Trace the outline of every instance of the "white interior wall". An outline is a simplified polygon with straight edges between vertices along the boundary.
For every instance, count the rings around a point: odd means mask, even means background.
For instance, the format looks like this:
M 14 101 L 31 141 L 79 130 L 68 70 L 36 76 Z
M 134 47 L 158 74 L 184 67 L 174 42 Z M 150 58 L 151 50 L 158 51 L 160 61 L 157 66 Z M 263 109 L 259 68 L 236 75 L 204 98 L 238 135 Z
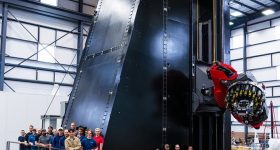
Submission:
M 270 21 L 266 21 L 265 20 L 275 17 L 280 16 L 280 12 L 273 15 L 262 17 L 253 21 L 248 22 L 249 26 L 247 26 L 248 32 L 246 36 L 247 42 L 247 47 L 246 51 L 247 59 L 247 68 L 256 78 L 260 82 L 267 86 L 266 91 L 266 95 L 267 97 L 266 102 L 268 106 L 271 100 L 275 106 L 280 106 L 280 69 L 280 51 L 280 18 L 273 19 Z M 231 31 L 231 36 L 230 55 L 231 65 L 239 72 L 243 71 L 243 29 L 239 28 Z M 239 124 L 236 120 L 232 117 L 233 124 L 232 131 L 240 132 L 244 132 L 244 125 Z M 266 127 L 262 126 L 258 131 L 252 128 L 249 128 L 249 132 L 264 133 L 264 129 L 265 131 L 270 133 L 270 127 Z M 275 110 L 275 116 L 277 121 L 280 121 L 280 107 L 276 107 Z M 267 121 L 268 120 L 269 122 L 271 113 L 269 112 Z M 256 24 L 250 24 L 258 21 L 264 21 Z
M 19 131 L 23 129 L 28 132 L 28 127 L 31 123 L 36 128 L 41 128 L 41 115 L 45 115 L 44 114 L 52 98 L 52 95 L 28 94 L 18 93 L 4 92 L 0 92 L 1 105 L 0 106 L 0 118 L 1 122 L 0 127 L 1 128 L 0 133 L 0 150 L 4 150 L 6 145 L 5 144 L 7 140 L 13 141 L 17 141 L 17 137 L 19 136 Z M 57 96 L 53 102 L 47 114 L 48 115 L 60 115 L 60 101 L 68 101 L 68 96 Z

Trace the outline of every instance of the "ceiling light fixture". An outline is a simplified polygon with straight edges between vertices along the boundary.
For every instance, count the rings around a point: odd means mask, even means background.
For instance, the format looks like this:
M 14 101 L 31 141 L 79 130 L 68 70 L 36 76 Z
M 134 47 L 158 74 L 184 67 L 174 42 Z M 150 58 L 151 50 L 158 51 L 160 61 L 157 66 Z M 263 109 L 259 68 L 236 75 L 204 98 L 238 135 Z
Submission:
M 236 11 L 235 11 L 229 14 L 232 16 L 237 17 L 244 15 L 240 12 Z
M 275 11 L 271 9 L 267 9 L 267 10 L 262 11 L 262 15 L 263 14 L 267 16 L 268 15 L 274 14 L 275 12 Z

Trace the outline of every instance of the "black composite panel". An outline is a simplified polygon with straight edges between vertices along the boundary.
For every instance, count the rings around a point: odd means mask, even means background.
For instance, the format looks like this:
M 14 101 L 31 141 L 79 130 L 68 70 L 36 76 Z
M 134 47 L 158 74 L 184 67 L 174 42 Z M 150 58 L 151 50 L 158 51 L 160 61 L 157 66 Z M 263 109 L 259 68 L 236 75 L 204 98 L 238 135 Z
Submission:
M 104 150 L 145 150 L 161 148 L 162 144 L 162 118 L 163 54 L 163 0 L 130 0 L 100 0 L 101 4 L 100 10 L 96 24 L 89 38 L 88 43 L 89 47 L 83 57 L 83 61 L 80 64 L 81 76 L 76 78 L 77 91 L 72 93 L 69 102 L 63 124 L 68 126 L 73 120 L 79 125 L 87 126 L 92 129 L 100 126 L 105 137 Z M 190 49 L 190 15 L 191 9 L 189 0 L 169 0 L 168 14 L 166 24 L 167 27 L 168 41 L 167 61 L 168 65 L 167 74 L 168 92 L 167 96 L 168 100 L 167 111 L 167 141 L 173 148 L 175 143 L 181 144 L 184 148 L 190 144 L 191 128 L 191 103 L 192 105 L 189 77 L 190 71 L 189 67 L 191 62 Z

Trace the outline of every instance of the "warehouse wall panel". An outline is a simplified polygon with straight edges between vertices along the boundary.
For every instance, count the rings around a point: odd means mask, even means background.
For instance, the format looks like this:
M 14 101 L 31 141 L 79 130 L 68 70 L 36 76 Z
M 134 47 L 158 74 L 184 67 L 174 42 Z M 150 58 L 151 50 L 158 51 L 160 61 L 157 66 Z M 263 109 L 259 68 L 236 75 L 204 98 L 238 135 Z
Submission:
M 273 96 L 272 93 L 272 88 L 266 88 L 265 91 L 267 97 L 269 97 Z
M 21 64 L 27 66 L 39 67 L 49 69 L 53 69 L 63 71 L 65 70 L 59 65 L 50 63 L 42 62 L 32 61 L 28 60 Z M 6 63 L 15 64 L 16 64 L 20 63 L 23 59 L 12 58 L 6 57 Z M 76 67 L 72 66 L 70 68 L 66 65 L 62 65 L 65 69 L 69 69 L 69 71 L 74 72 L 76 72 Z
M 239 28 L 231 31 L 231 35 L 232 37 L 237 36 L 243 35 L 243 28 Z
M 6 144 L 4 144 L 8 141 L 16 141 L 20 130 L 24 129 L 27 131 L 28 125 L 31 124 L 36 128 L 41 127 L 41 115 L 44 115 L 49 104 L 53 96 L 49 95 L 43 95 L 35 92 L 30 94 L 20 93 L 0 92 L 1 101 L 0 110 L 0 116 L 1 124 L 0 126 L 2 130 L 1 132 L 2 138 L 0 138 L 0 143 L 4 143 L 0 145 L 0 149 L 2 150 L 6 149 Z M 49 111 L 48 111 L 47 115 L 60 115 L 60 102 L 68 100 L 68 96 L 57 96 L 50 107 Z M 26 86 L 25 89 L 31 87 L 37 87 L 35 86 Z M 13 149 L 18 149 L 18 145 L 14 144 L 17 146 Z M 41 88 L 36 88 L 39 90 Z M 16 123 L 15 121 L 16 118 Z
M 275 67 L 271 68 L 269 68 L 254 70 L 250 71 L 255 77 L 258 82 L 273 80 L 276 80 L 277 78 L 277 73 L 276 73 L 277 71 Z
M 74 83 L 74 79 L 72 78 L 73 77 L 76 77 L 72 74 L 72 77 L 71 76 L 68 74 L 67 73 L 65 77 L 65 74 L 65 73 L 55 73 L 55 82 L 62 83 L 60 82 L 64 83 L 73 84 Z M 63 79 L 64 77 L 64 81 Z
M 36 70 L 32 69 L 30 69 L 17 67 L 12 70 L 8 72 L 3 76 L 13 78 L 25 79 L 32 80 L 36 80 Z M 9 70 L 12 67 L 6 66 L 5 67 L 5 71 Z
M 23 22 L 22 26 L 20 23 L 13 21 L 8 21 L 7 26 L 7 36 L 10 37 L 21 39 L 25 40 L 32 41 L 36 42 L 38 39 L 38 27 L 36 26 L 25 24 Z
M 276 54 L 272 54 L 272 62 L 273 66 L 279 66 L 280 64 L 280 53 L 274 53 Z M 279 41 L 279 43 L 280 43 L 280 42 Z
M 280 96 L 280 87 L 274 87 L 273 90 L 273 96 Z
M 6 41 L 6 54 L 13 57 L 26 58 L 30 57 L 31 56 L 37 52 L 37 44 L 31 42 L 27 42 L 18 40 L 12 39 L 7 38 Z M 35 60 L 37 59 L 37 55 L 34 56 L 29 59 Z
M 83 5 L 83 13 L 91 15 L 95 14 L 94 13 L 95 7 L 90 6 L 86 5 Z
M 71 1 L 67 0 L 58 0 L 58 7 L 68 9 L 74 11 L 78 11 L 79 6 L 78 2 Z
M 77 23 L 75 23 L 68 21 L 63 20 L 54 18 L 52 17 L 44 16 L 37 14 L 36 14 L 26 11 L 10 8 L 9 11 L 12 12 L 15 17 L 17 17 L 18 20 L 29 22 L 35 24 L 47 26 L 54 28 L 66 30 L 70 31 L 77 27 Z M 8 16 L 9 18 L 13 18 L 9 13 Z
M 37 72 L 38 80 L 42 81 L 46 81 L 53 82 L 54 80 L 54 72 L 48 71 L 38 70 Z
M 48 29 L 43 27 L 40 27 L 40 35 L 39 39 L 40 43 L 45 44 L 50 44 L 56 40 L 56 31 L 52 29 Z
M 243 72 L 243 60 L 234 60 L 236 61 L 231 61 L 232 68 L 233 67 L 234 67 L 236 71 L 240 73 L 241 72 Z
M 230 51 L 230 58 L 231 60 L 236 59 L 244 58 L 243 57 L 243 48 L 239 48 L 241 49 L 235 49 Z
M 271 53 L 280 52 L 280 43 L 279 41 L 275 41 L 273 42 L 265 43 L 257 45 L 252 46 L 248 46 L 247 49 L 247 55 L 248 57 L 253 56 L 255 56 L 265 54 Z
M 77 42 L 78 38 L 77 34 L 73 34 L 71 33 L 65 36 L 64 35 L 66 34 L 66 32 L 58 31 L 57 34 L 57 38 L 59 38 L 63 36 L 64 37 L 57 41 L 57 45 L 60 46 L 70 48 L 77 49 Z
M 258 68 L 271 67 L 271 55 L 264 55 L 266 56 L 262 56 L 250 58 L 247 59 L 247 69 L 254 69 Z
M 268 29 L 267 29 L 251 33 L 248 34 L 248 43 L 249 45 L 261 43 L 274 40 L 277 39 L 275 35 L 275 28 L 270 28 Z
M 247 29 L 248 32 L 252 32 L 258 30 L 268 28 L 270 27 L 270 21 L 266 21 L 264 22 L 263 22 L 256 24 L 248 26 Z
M 70 65 L 77 65 L 77 56 L 76 58 L 77 54 L 76 56 L 77 51 L 72 49 L 57 47 L 56 48 L 54 52 L 55 57 L 60 63 Z
M 243 35 L 238 35 L 240 36 L 235 36 L 230 38 L 230 48 L 233 49 L 243 47 Z
M 55 46 L 53 45 L 47 46 L 49 45 L 44 44 L 40 44 L 38 48 L 38 61 L 46 62 L 51 63 L 55 63 L 54 54 Z

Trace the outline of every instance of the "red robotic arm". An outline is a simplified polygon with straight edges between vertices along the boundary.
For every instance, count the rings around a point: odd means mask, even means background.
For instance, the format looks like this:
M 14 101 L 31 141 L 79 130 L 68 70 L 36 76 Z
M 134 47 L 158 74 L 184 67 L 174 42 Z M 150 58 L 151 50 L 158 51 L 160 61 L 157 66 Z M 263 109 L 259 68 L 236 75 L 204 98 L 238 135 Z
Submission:
M 255 82 L 247 76 L 243 74 L 243 78 L 244 76 L 246 77 L 238 80 L 239 76 L 236 70 L 232 67 L 230 65 L 219 62 L 217 62 L 211 66 L 207 73 L 209 78 L 213 80 L 214 86 L 214 98 L 218 106 L 221 108 L 230 110 L 235 119 L 240 122 L 251 126 L 257 129 L 260 127 L 267 118 L 267 108 L 265 102 L 265 95 L 263 89 L 257 86 Z M 250 77 L 253 78 L 255 77 Z

